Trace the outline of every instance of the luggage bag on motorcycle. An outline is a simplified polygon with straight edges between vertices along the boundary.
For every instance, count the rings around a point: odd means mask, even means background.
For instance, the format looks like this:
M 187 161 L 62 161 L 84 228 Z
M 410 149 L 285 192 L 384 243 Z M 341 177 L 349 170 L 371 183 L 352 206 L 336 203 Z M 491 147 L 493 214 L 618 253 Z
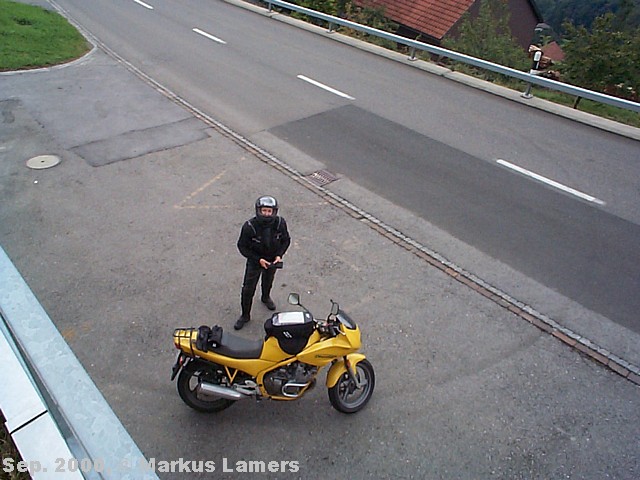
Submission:
M 220 326 L 216 325 L 210 328 L 210 327 L 203 325 L 198 328 L 198 333 L 196 341 L 196 349 L 206 352 L 213 349 L 218 347 L 221 343 L 223 330 Z
M 303 350 L 315 328 L 315 324 L 311 315 L 307 312 L 281 312 L 273 315 L 265 321 L 264 326 L 267 338 L 272 336 L 276 338 L 281 349 L 285 352 L 291 355 L 295 355 L 299 353 Z

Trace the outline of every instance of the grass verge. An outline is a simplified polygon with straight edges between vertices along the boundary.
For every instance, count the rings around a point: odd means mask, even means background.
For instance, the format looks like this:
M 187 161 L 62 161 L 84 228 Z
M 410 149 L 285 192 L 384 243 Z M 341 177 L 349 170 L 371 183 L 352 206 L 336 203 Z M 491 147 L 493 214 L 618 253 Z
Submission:
M 576 97 L 565 93 L 534 85 L 531 92 L 534 96 L 557 104 L 566 106 L 604 118 L 635 127 L 640 128 L 640 113 L 606 104 L 582 98 L 578 102 Z M 522 92 L 526 91 L 527 83 L 522 81 L 497 74 L 489 73 L 467 65 L 456 62 L 453 62 L 453 67 L 450 63 L 447 68 L 452 68 L 461 73 L 494 83 L 510 89 Z M 429 54 L 425 54 L 420 57 L 426 61 L 430 61 Z
M 7 71 L 29 69 L 51 66 L 70 61 L 84 55 L 91 47 L 84 37 L 63 17 L 55 12 L 39 7 L 6 0 L 0 0 L 0 71 Z
M 534 87 L 532 93 L 537 97 L 559 104 L 569 106 L 588 113 L 629 125 L 635 127 L 640 128 L 640 113 L 639 113 L 586 99 L 581 99 L 577 107 L 573 107 L 577 98 L 563 93 L 541 88 Z

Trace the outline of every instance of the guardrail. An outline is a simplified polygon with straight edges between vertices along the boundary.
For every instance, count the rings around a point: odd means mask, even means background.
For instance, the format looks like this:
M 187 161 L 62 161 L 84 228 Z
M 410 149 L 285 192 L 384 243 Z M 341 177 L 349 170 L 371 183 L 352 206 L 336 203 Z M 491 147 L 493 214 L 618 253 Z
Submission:
M 537 76 L 528 72 L 524 72 L 480 59 L 463 54 L 380 30 L 337 17 L 279 0 L 264 0 L 271 12 L 274 5 L 280 7 L 322 20 L 329 24 L 329 31 L 333 31 L 335 25 L 339 25 L 404 45 L 411 49 L 413 59 L 416 51 L 423 51 L 497 73 L 533 84 L 572 95 L 640 113 L 640 103 L 634 102 L 604 94 L 550 79 Z
M 134 479 L 157 480 L 157 476 L 44 310 L 3 249 L 0 247 L 0 376 L 1 382 L 0 403 L 6 419 L 5 423 L 19 450 L 33 478 L 114 479 Z M 8 465 L 4 462 L 0 469 L 7 473 Z M 16 470 L 18 465 L 15 461 L 11 466 Z
M 0 390 L 0 407 L 5 418 L 5 427 L 21 455 L 21 459 L 4 457 L 1 469 L 7 476 L 2 478 L 14 478 L 15 472 L 28 471 L 34 479 L 46 478 L 46 472 L 56 472 L 56 459 L 70 459 L 74 456 L 59 429 L 53 416 L 39 393 L 36 383 L 22 359 L 19 350 L 13 341 L 0 312 L 0 370 L 2 374 L 2 390 Z M 83 480 L 82 474 L 71 465 L 70 470 L 65 463 L 64 467 L 58 468 L 59 479 Z

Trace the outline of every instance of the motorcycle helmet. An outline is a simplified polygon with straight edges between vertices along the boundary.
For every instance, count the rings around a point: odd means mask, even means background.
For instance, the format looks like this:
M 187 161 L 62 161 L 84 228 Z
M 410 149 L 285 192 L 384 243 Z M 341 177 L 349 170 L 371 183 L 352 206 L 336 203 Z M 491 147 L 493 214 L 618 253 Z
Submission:
M 256 200 L 255 205 L 256 217 L 258 221 L 264 224 L 268 224 L 272 223 L 275 219 L 277 215 L 278 211 L 278 202 L 274 197 L 270 196 L 261 196 Z M 260 209 L 264 207 L 273 208 L 273 214 L 270 216 L 263 216 Z

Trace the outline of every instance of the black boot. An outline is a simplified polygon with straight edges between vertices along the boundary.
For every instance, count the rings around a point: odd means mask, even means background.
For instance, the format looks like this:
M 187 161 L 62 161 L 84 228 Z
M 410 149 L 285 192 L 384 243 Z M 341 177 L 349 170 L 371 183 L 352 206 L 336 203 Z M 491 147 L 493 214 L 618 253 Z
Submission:
M 268 296 L 265 298 L 264 296 L 261 300 L 263 304 L 264 303 L 268 309 L 273 311 L 274 310 L 276 309 L 276 306 L 272 299 Z
M 234 330 L 240 330 L 244 325 L 250 321 L 250 314 L 252 303 L 252 296 L 243 290 L 241 297 L 241 316 L 239 317 L 234 325 Z
M 276 306 L 272 299 L 271 300 L 270 294 L 274 280 L 275 270 L 267 270 L 262 273 L 261 294 L 261 300 L 263 304 L 265 304 L 268 309 L 272 311 L 276 309 Z
M 244 315 L 244 314 L 239 317 L 234 325 L 234 330 L 238 330 L 242 329 L 244 325 L 250 321 L 250 316 L 248 315 Z

